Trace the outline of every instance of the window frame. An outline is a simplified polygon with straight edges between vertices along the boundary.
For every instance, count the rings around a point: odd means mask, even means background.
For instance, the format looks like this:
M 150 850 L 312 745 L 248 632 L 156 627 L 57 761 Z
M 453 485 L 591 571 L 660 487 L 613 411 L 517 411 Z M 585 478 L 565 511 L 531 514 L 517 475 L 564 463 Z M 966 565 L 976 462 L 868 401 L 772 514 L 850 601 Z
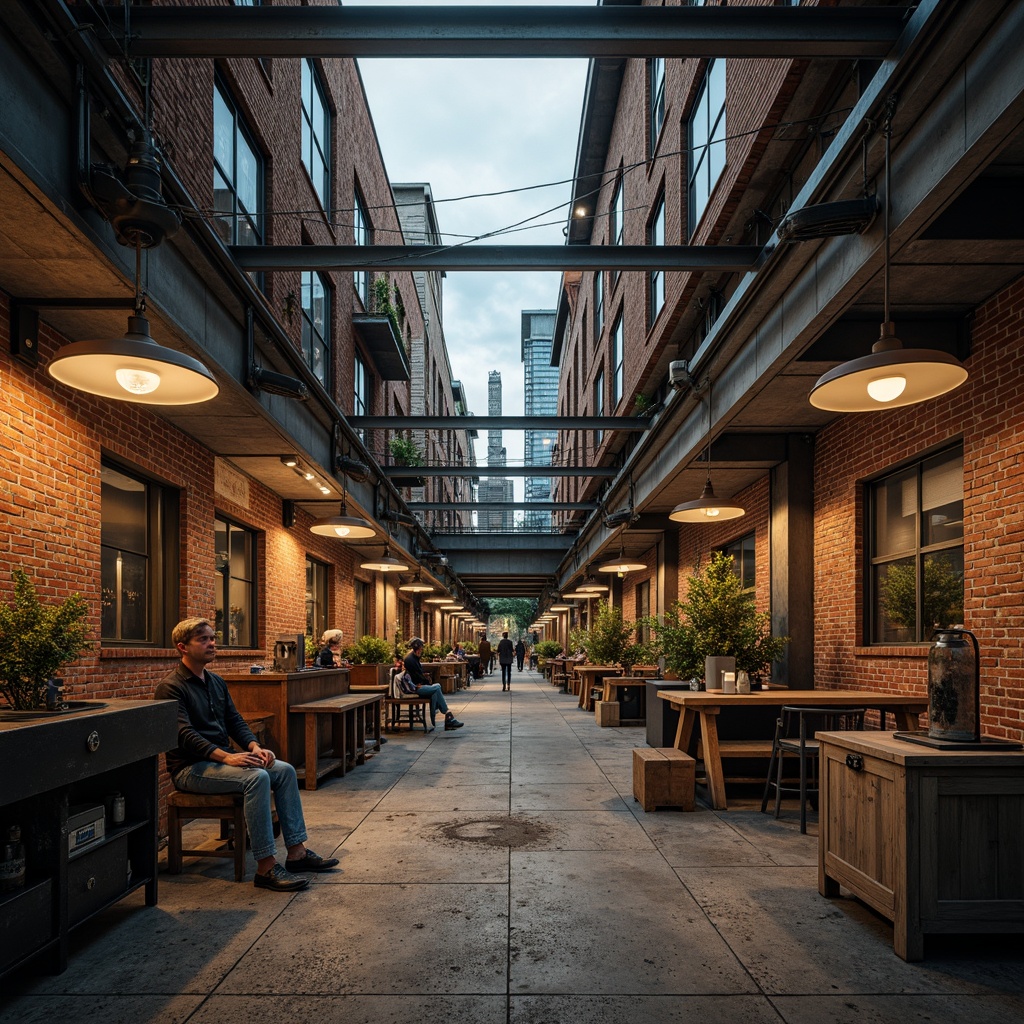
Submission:
M 653 326 L 666 302 L 666 288 L 665 271 L 661 269 L 648 271 L 648 306 L 649 328 Z M 664 193 L 660 192 L 655 204 L 652 217 L 648 227 L 647 245 L 665 247 L 665 200 Z
M 623 315 L 621 310 L 616 318 L 611 335 L 611 402 L 610 409 L 614 412 L 624 395 L 624 332 Z
M 326 278 L 317 271 L 303 270 L 300 276 L 300 304 L 302 321 L 301 348 L 304 361 L 326 390 L 330 390 L 332 355 L 331 323 L 332 297 L 330 285 Z M 315 295 L 317 283 L 322 296 L 321 303 L 323 312 L 322 329 L 316 327 L 315 304 Z M 316 356 L 319 351 L 319 371 Z
M 214 78 L 213 103 L 213 144 L 212 148 L 214 208 L 213 225 L 226 245 L 261 245 L 265 239 L 263 223 L 266 215 L 265 164 L 263 154 L 255 143 L 255 139 L 230 91 L 219 75 Z M 240 200 L 238 174 L 240 142 L 244 143 L 252 159 L 255 170 L 255 194 L 257 210 L 248 210 Z M 218 97 L 231 118 L 231 168 L 229 173 L 217 155 Z M 217 182 L 218 174 L 225 185 L 224 191 L 231 197 L 231 211 L 217 210 Z M 251 240 L 242 240 L 239 231 L 239 222 L 244 220 L 251 233 Z
M 214 535 L 216 539 L 218 524 L 227 527 L 228 559 L 223 565 L 215 563 L 215 571 L 221 578 L 214 601 L 214 624 L 218 648 L 229 650 L 245 650 L 257 648 L 259 644 L 258 589 L 258 532 L 222 513 L 214 512 Z M 248 643 L 230 643 L 230 625 L 226 636 L 223 626 L 225 608 L 229 619 L 233 614 L 233 585 L 237 581 L 247 586 L 247 607 L 238 606 L 242 615 L 248 617 Z M 232 536 L 237 533 L 241 534 L 246 542 L 248 563 L 248 576 L 242 576 L 222 570 L 231 567 Z M 220 558 L 214 541 L 215 560 Z
M 306 579 L 306 634 L 316 641 L 321 637 L 328 627 L 329 617 L 330 565 L 307 554 L 305 559 Z
M 373 227 L 369 217 L 365 201 L 357 185 L 353 192 L 353 245 L 373 245 Z M 372 284 L 370 271 L 364 270 L 354 270 L 353 275 L 353 288 L 360 299 L 365 311 L 370 309 L 370 297 Z
M 609 207 L 609 244 L 618 246 L 623 244 L 624 228 L 624 176 L 619 172 Z
M 594 379 L 593 389 L 594 411 L 594 416 L 603 416 L 605 412 L 604 400 L 605 378 L 603 366 L 597 373 Z M 600 429 L 594 429 L 593 436 L 595 454 L 598 447 L 602 444 L 604 431 Z
M 604 326 L 604 270 L 598 270 L 594 276 L 594 305 L 593 328 L 593 337 L 596 342 L 600 341 Z
M 711 197 L 726 168 L 727 98 L 726 59 L 720 58 L 709 61 L 696 98 L 687 120 L 687 189 L 688 235 L 692 237 L 701 218 L 709 205 Z M 713 109 L 715 85 L 721 86 L 721 103 Z M 702 195 L 699 201 L 696 187 L 702 173 L 706 173 Z M 697 137 L 698 122 L 701 118 L 706 129 Z M 700 149 L 699 158 L 694 154 Z
M 756 592 L 756 536 L 754 530 L 719 547 L 719 551 L 733 558 L 733 570 L 739 579 L 744 593 L 752 593 Z M 745 556 L 749 552 L 750 557 L 749 564 L 750 572 L 749 581 L 746 572 L 748 564 Z
M 325 214 L 330 215 L 332 171 L 331 161 L 332 113 L 327 100 L 327 93 L 318 70 L 311 58 L 304 58 L 302 65 L 301 107 L 302 127 L 302 148 L 301 159 Z M 308 94 L 317 98 L 322 116 L 319 131 L 314 123 L 315 111 L 307 108 L 307 83 L 311 86 Z M 314 157 L 318 158 L 323 173 L 317 175 L 314 165 Z
M 649 142 L 649 151 L 652 156 L 655 151 L 665 122 L 666 105 L 665 100 L 665 84 L 666 62 L 664 58 L 658 57 L 649 58 L 648 66 L 649 74 L 649 115 L 648 120 Z

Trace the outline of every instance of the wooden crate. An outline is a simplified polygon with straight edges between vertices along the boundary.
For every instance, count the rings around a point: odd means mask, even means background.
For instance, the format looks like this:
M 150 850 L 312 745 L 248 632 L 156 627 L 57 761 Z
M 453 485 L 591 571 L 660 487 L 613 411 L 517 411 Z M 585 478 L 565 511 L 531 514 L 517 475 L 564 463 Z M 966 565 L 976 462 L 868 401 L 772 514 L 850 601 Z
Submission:
M 620 723 L 620 706 L 618 701 L 610 701 L 596 700 L 594 703 L 596 724 L 601 727 L 617 727 Z
M 633 794 L 646 812 L 660 806 L 681 808 L 686 811 L 694 811 L 695 763 L 694 758 L 675 748 L 633 748 Z

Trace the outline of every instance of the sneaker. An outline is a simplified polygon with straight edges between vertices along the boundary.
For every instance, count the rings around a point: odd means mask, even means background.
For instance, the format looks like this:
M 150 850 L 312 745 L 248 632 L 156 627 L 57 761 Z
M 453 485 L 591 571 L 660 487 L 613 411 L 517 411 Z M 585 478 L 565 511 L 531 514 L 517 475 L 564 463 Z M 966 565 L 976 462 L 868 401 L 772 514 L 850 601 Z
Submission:
M 294 892 L 307 888 L 310 879 L 303 877 L 299 877 L 292 874 L 279 864 L 275 863 L 268 874 L 256 874 L 254 878 L 254 887 L 282 892 Z
M 464 724 L 453 717 L 446 719 L 444 727 L 446 731 L 462 728 Z

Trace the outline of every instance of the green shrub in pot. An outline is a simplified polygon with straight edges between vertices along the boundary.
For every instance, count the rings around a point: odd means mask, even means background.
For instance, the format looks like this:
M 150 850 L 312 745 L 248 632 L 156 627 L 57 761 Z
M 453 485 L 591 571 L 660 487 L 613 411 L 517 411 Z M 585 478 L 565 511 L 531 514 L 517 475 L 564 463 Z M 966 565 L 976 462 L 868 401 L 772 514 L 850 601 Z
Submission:
M 386 640 L 372 635 L 364 635 L 344 650 L 345 656 L 354 664 L 390 664 L 393 654 L 393 645 Z

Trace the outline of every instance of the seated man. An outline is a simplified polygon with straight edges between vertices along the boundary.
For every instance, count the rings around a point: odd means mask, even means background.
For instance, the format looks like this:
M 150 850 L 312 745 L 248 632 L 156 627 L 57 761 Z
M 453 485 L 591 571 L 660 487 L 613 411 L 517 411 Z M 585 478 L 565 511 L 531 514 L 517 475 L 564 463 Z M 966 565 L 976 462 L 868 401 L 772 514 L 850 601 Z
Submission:
M 206 618 L 190 618 L 177 623 L 171 635 L 182 661 L 157 687 L 154 698 L 178 700 L 178 747 L 166 753 L 166 766 L 176 789 L 202 794 L 243 793 L 245 818 L 256 863 L 255 887 L 290 893 L 305 888 L 310 880 L 297 872 L 323 872 L 338 865 L 337 858 L 323 859 L 304 845 L 307 836 L 294 768 L 260 746 L 234 704 L 224 680 L 206 668 L 216 657 L 216 640 L 213 625 Z M 276 862 L 270 794 L 273 793 L 287 853 L 285 868 Z M 244 751 L 231 751 L 232 738 Z
M 421 657 L 424 646 L 423 640 L 417 637 L 412 639 L 409 644 L 410 650 L 404 661 L 404 670 L 408 673 L 416 687 L 416 692 L 419 696 L 431 699 L 430 709 L 431 727 L 435 725 L 437 711 L 441 710 L 445 717 L 444 729 L 448 731 L 463 727 L 464 723 L 457 720 L 449 709 L 443 695 L 441 685 L 432 683 L 422 669 Z

